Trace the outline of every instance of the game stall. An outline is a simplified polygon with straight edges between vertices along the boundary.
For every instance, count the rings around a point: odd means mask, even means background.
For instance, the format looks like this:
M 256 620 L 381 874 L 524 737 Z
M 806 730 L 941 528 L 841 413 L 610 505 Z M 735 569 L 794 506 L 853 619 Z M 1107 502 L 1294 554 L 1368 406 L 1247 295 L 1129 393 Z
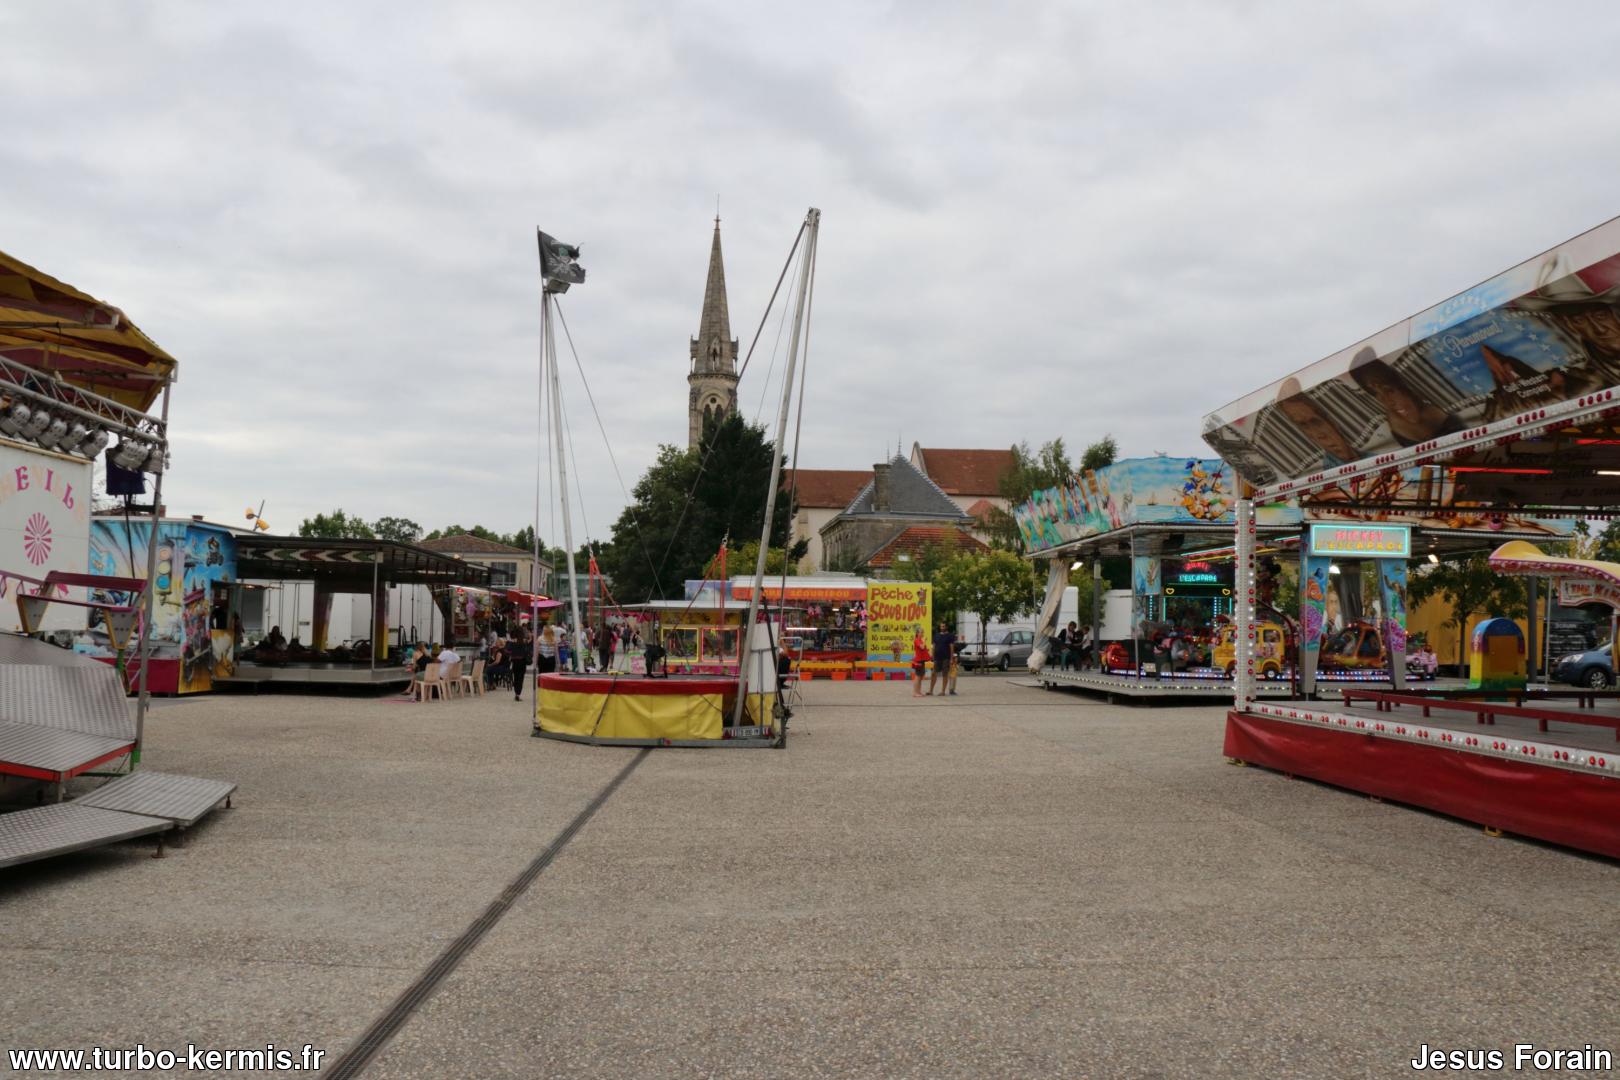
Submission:
M 1444 689 L 1401 686 L 1341 688 L 1337 703 L 1262 701 L 1253 641 L 1259 620 L 1257 549 L 1264 543 L 1257 507 L 1294 499 L 1307 515 L 1330 513 L 1339 527 L 1361 534 L 1382 566 L 1408 565 L 1389 526 L 1411 517 L 1469 520 L 1502 536 L 1490 563 L 1498 572 L 1554 581 L 1565 596 L 1598 596 L 1616 570 L 1511 541 L 1538 528 L 1555 540 L 1571 518 L 1612 515 L 1620 503 L 1620 219 L 1616 219 L 1249 395 L 1206 417 L 1206 438 L 1250 485 L 1235 509 L 1238 662 L 1224 745 L 1228 758 L 1419 806 L 1484 825 L 1615 857 L 1620 853 L 1620 709 L 1612 693 L 1586 688 L 1563 690 L 1526 686 L 1524 636 L 1492 619 L 1474 632 L 1471 685 Z M 1406 582 L 1389 573 L 1386 586 L 1398 599 Z M 1389 651 L 1399 657 L 1401 641 L 1393 633 Z

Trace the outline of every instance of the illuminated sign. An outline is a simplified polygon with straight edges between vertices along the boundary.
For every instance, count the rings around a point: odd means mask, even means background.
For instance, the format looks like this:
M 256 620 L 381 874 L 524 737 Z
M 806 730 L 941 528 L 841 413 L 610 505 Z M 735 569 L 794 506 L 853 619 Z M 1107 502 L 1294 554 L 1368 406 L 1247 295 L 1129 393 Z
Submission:
M 1218 563 L 1195 559 L 1179 561 L 1166 560 L 1163 571 L 1163 594 L 1169 596 L 1231 596 L 1232 562 Z
M 1312 555 L 1341 556 L 1370 558 L 1409 558 L 1411 548 L 1411 527 L 1403 525 L 1337 524 L 1314 523 L 1310 526 L 1309 551 Z

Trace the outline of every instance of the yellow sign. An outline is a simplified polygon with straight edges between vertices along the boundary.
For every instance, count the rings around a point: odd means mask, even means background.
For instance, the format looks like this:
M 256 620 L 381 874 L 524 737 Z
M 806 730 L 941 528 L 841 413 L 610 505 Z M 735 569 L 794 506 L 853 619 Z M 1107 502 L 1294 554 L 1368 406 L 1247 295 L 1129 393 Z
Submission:
M 919 634 L 926 643 L 932 639 L 932 585 L 921 583 L 872 581 L 867 586 L 867 621 L 866 648 L 868 660 L 910 660 L 913 655 L 912 643 Z

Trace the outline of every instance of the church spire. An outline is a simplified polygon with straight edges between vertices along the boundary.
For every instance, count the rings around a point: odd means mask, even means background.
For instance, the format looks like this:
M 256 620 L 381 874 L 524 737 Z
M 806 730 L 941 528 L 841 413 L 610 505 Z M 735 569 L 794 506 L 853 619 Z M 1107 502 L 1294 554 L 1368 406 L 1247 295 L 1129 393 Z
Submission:
M 731 373 L 735 371 L 735 343 L 731 336 L 720 232 L 720 218 L 716 215 L 699 331 L 694 343 L 693 358 L 697 370 Z
M 731 337 L 720 234 L 720 220 L 717 213 L 698 335 L 690 339 L 689 398 L 689 446 L 699 446 L 705 425 L 736 410 L 738 374 L 736 366 L 737 341 Z

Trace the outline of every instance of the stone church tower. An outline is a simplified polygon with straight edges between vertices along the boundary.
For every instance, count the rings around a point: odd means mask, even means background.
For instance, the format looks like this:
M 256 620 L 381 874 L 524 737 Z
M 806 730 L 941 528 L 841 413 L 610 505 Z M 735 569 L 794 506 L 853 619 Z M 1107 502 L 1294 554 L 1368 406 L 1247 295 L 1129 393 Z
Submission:
M 689 448 L 699 446 L 706 417 L 720 417 L 736 409 L 738 375 L 736 369 L 737 340 L 731 337 L 720 235 L 720 221 L 716 217 L 706 286 L 698 335 L 690 341 L 689 404 Z

